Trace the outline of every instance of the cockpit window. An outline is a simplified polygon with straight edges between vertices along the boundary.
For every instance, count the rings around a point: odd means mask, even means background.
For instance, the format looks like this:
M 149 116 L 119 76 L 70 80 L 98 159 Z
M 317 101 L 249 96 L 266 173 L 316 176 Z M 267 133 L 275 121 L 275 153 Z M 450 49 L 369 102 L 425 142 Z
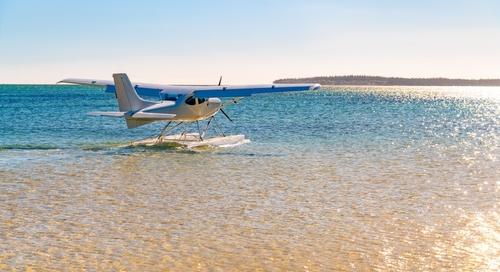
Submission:
M 196 103 L 196 99 L 192 96 L 190 97 L 188 97 L 185 101 L 186 104 L 191 105 L 195 105 Z
M 207 101 L 205 98 L 196 98 L 192 96 L 188 97 L 185 101 L 186 104 L 191 105 L 201 104 Z
M 170 101 L 175 101 L 173 102 L 177 101 L 177 97 L 171 97 L 167 96 L 163 98 L 163 100 Z

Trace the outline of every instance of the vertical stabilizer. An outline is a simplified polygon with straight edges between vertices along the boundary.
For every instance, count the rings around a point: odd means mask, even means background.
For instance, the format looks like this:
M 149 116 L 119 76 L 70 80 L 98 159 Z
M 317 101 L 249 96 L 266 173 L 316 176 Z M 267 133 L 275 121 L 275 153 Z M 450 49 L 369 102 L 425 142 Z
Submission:
M 117 97 L 120 112 L 138 111 L 139 110 L 154 104 L 154 103 L 146 101 L 142 99 L 138 96 L 136 91 L 129 79 L 127 75 L 123 73 L 119 74 L 113 74 L 113 78 L 114 80 Z

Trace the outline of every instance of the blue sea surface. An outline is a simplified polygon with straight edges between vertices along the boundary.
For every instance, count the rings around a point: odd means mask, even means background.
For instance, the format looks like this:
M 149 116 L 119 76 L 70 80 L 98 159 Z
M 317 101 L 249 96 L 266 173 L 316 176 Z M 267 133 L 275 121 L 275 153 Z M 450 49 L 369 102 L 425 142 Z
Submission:
M 498 213 L 500 177 L 500 88 L 490 87 L 324 87 L 320 91 L 252 96 L 226 108 L 233 124 L 219 114 L 215 120 L 227 134 L 243 134 L 252 141 L 244 145 L 201 152 L 190 152 L 169 148 L 129 147 L 128 143 L 157 134 L 163 124 L 153 124 L 129 130 L 122 119 L 87 116 L 89 111 L 117 111 L 115 96 L 97 88 L 66 85 L 0 85 L 0 241 L 0 268 L 73 269 L 110 270 L 123 268 L 133 270 L 206 268 L 250 270 L 261 269 L 310 270 L 407 270 L 422 269 L 496 270 L 499 266 L 500 220 Z
M 499 88 L 446 88 L 442 87 L 402 88 L 340 88 L 336 87 L 308 93 L 293 93 L 278 95 L 260 95 L 245 99 L 237 105 L 231 106 L 226 110 L 237 122 L 230 124 L 222 115 L 218 118 L 225 131 L 232 133 L 244 133 L 257 144 L 267 144 L 286 145 L 292 148 L 319 146 L 323 144 L 322 148 L 331 148 L 337 145 L 353 145 L 361 149 L 365 145 L 403 144 L 425 142 L 440 144 L 455 143 L 468 139 L 471 133 L 478 134 L 476 139 L 491 140 L 499 133 L 498 118 Z M 0 149 L 34 149 L 40 148 L 78 149 L 86 145 L 104 144 L 111 142 L 128 142 L 160 132 L 162 124 L 153 124 L 136 129 L 128 130 L 123 122 L 118 119 L 89 116 L 85 113 L 97 110 L 116 111 L 117 107 L 114 95 L 105 93 L 98 88 L 62 85 L 0 85 L 1 120 Z M 479 97 L 468 97 L 462 93 L 479 93 Z

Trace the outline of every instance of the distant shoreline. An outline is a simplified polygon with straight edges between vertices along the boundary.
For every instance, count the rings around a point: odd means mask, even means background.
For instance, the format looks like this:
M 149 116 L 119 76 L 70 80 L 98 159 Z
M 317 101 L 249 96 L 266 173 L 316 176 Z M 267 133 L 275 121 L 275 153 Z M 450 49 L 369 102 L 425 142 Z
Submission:
M 369 76 L 361 76 L 352 75 L 348 76 L 336 76 L 318 77 L 296 78 L 279 79 L 274 81 L 274 83 L 317 83 L 328 86 L 410 86 L 419 87 L 432 86 L 436 87 L 443 86 L 458 86 L 463 87 L 467 86 L 474 87 L 485 86 L 496 87 L 500 87 L 500 79 L 460 79 L 438 78 L 411 78 L 391 77 Z
M 384 87 L 500 87 L 500 79 L 460 79 L 438 78 L 412 78 L 392 77 L 370 76 L 348 75 L 350 76 L 325 76 L 315 77 L 293 78 L 287 78 L 275 80 L 273 83 L 277 84 L 318 83 L 324 86 L 349 87 L 373 87 L 377 86 Z M 64 86 L 67 84 L 47 83 L 0 83 L 0 86 L 13 85 L 30 86 L 28 85 Z

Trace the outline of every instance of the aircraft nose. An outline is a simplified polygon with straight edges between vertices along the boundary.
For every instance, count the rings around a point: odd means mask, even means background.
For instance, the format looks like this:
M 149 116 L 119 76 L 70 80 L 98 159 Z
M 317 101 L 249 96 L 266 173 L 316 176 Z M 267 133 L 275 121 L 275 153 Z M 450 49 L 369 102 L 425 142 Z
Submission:
M 220 107 L 222 104 L 221 100 L 218 98 L 209 98 L 208 101 L 208 105 L 211 107 Z

